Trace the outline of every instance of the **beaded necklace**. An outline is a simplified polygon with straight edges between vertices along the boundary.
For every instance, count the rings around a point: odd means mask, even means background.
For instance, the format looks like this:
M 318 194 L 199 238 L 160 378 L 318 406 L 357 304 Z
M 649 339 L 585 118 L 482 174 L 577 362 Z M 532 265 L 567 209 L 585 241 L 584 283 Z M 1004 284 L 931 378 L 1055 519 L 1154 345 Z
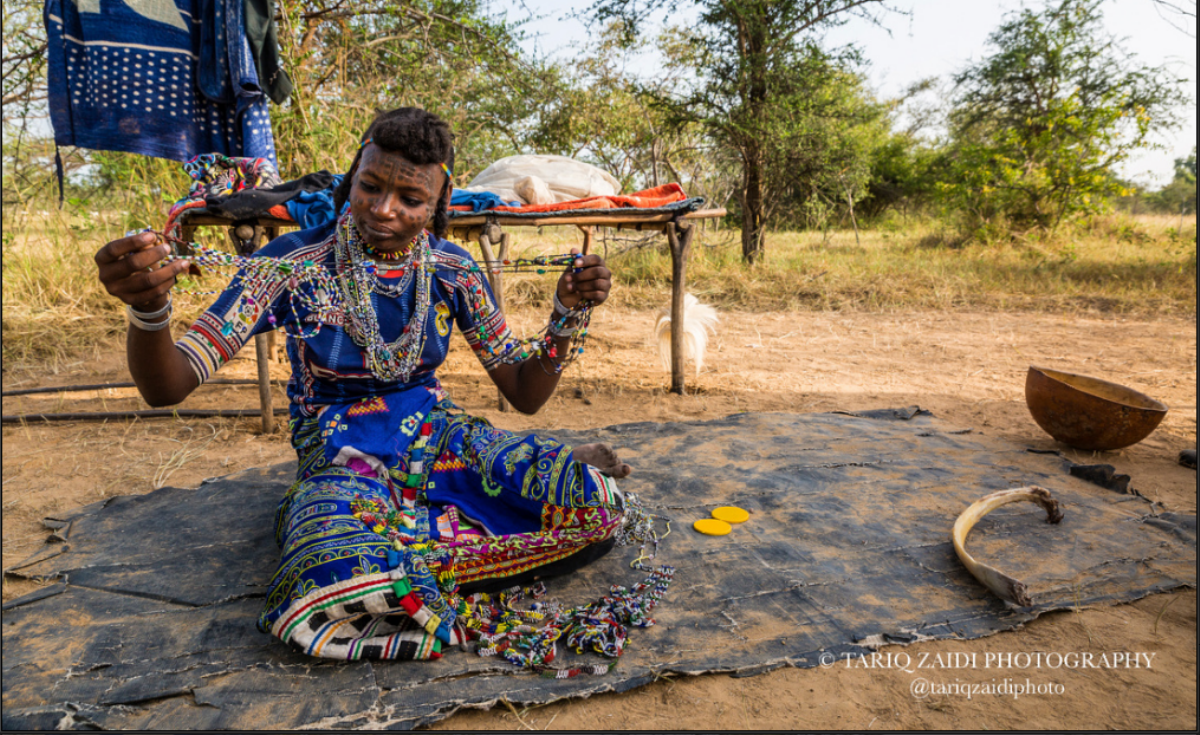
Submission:
M 361 244 L 365 252 L 372 257 L 388 261 L 397 261 L 406 259 L 411 255 L 412 251 L 418 240 L 425 233 L 423 232 L 412 240 L 406 248 L 394 251 L 379 251 L 364 240 Z
M 656 558 L 659 539 L 655 527 L 655 517 L 645 511 L 636 495 L 626 494 L 625 499 L 625 520 L 616 536 L 617 546 L 641 542 L 638 556 L 629 566 L 651 572 L 644 580 L 628 588 L 614 584 L 609 594 L 588 605 L 566 609 L 557 603 L 540 601 L 547 591 L 541 582 L 524 589 L 516 587 L 500 593 L 494 599 L 485 593 L 461 597 L 451 591 L 465 635 L 480 641 L 476 653 L 482 657 L 500 656 L 512 663 L 549 678 L 570 678 L 583 674 L 601 675 L 610 671 L 624 651 L 630 626 L 649 627 L 656 624 L 650 613 L 666 593 L 674 577 L 674 568 L 666 565 L 652 568 L 643 563 Z M 610 663 L 561 668 L 550 665 L 557 658 L 557 643 L 561 640 L 578 655 L 591 651 L 612 659 Z M 515 604 L 527 596 L 536 600 L 525 610 L 518 609 Z M 671 532 L 668 520 L 665 533 Z
M 381 278 L 367 278 L 373 283 L 373 291 L 377 294 L 394 298 L 406 293 L 413 276 L 417 269 L 414 265 L 414 254 L 421 242 L 428 246 L 428 235 L 425 231 L 415 237 L 404 249 L 388 252 L 381 252 L 372 247 L 369 242 L 363 240 L 355 227 L 354 232 L 365 255 L 371 257 L 362 259 L 357 267 L 367 271 L 367 263 L 372 263 L 371 258 L 378 258 L 384 262 L 375 262 L 368 275 L 379 275 Z M 398 278 L 391 274 L 396 273 L 400 274 Z
M 242 286 L 240 318 L 252 321 L 258 305 L 252 294 L 258 286 L 268 293 L 280 282 L 288 293 L 288 305 L 295 323 L 300 325 L 299 308 L 305 308 L 315 323 L 310 331 L 283 329 L 290 338 L 310 339 L 318 335 L 323 324 L 336 322 L 341 314 L 346 316 L 347 330 L 356 344 L 367 352 L 370 369 L 380 379 L 408 381 L 420 361 L 433 274 L 445 271 L 482 274 L 480 265 L 433 264 L 427 232 L 420 233 L 401 261 L 377 263 L 369 257 L 348 213 L 339 225 L 335 247 L 335 265 L 332 273 L 327 265 L 310 260 L 296 261 L 283 258 L 238 256 L 158 233 L 166 242 L 187 247 L 188 254 L 172 253 L 166 261 L 186 260 L 197 265 L 236 272 L 229 285 L 221 289 L 202 291 L 175 288 L 180 293 L 207 296 Z M 474 336 L 479 339 L 482 351 L 497 362 L 514 365 L 533 356 L 546 373 L 557 374 L 583 353 L 592 311 L 592 303 L 585 299 L 527 340 L 506 340 L 480 326 Z M 411 279 L 417 279 L 413 316 L 393 343 L 382 340 L 371 292 L 392 298 L 406 292 Z M 481 261 L 489 272 L 528 272 L 544 274 L 555 268 L 571 266 L 578 255 L 566 254 L 531 258 Z M 487 296 L 479 285 L 467 289 L 468 305 L 476 315 L 488 309 Z M 566 336 L 573 340 L 561 357 L 553 338 Z M 395 285 L 381 283 L 379 273 L 402 273 Z M 233 322 L 221 326 L 224 335 L 232 334 Z M 277 327 L 275 314 L 267 313 L 268 323 Z M 553 370 L 545 366 L 542 357 L 548 358 Z M 576 327 L 566 326 L 574 319 Z
M 382 380 L 408 382 L 419 364 L 425 341 L 424 323 L 429 311 L 432 273 L 427 274 L 429 255 L 429 236 L 423 231 L 410 246 L 407 257 L 412 259 L 409 267 L 415 271 L 416 285 L 415 303 L 409 320 L 395 341 L 388 343 L 382 338 L 376 310 L 372 297 L 376 281 L 375 268 L 367 269 L 366 263 L 374 263 L 366 255 L 363 242 L 351 216 L 347 214 L 339 224 L 334 249 L 339 283 L 347 317 L 346 330 L 354 342 L 365 350 L 371 371 Z
M 388 277 L 381 275 L 390 271 L 379 270 L 375 271 L 382 277 L 373 279 L 373 289 L 376 294 L 391 298 L 396 298 L 406 293 L 414 275 L 416 268 L 408 268 L 400 272 L 400 277 Z

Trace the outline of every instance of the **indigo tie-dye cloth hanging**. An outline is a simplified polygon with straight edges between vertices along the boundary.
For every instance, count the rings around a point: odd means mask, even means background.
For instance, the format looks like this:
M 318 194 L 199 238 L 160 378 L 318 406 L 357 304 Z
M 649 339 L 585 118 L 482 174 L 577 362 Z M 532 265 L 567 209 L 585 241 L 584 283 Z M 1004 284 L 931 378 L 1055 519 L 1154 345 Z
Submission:
M 231 156 L 260 157 L 277 164 L 266 99 L 260 87 L 244 28 L 242 0 L 47 0 L 44 15 L 48 38 L 48 100 L 56 144 L 100 150 L 118 150 L 184 161 L 200 153 L 216 152 Z M 223 56 L 218 68 L 227 76 L 218 84 L 211 79 L 210 67 L 203 76 L 219 91 L 214 100 L 197 88 L 197 59 L 213 63 L 216 53 Z

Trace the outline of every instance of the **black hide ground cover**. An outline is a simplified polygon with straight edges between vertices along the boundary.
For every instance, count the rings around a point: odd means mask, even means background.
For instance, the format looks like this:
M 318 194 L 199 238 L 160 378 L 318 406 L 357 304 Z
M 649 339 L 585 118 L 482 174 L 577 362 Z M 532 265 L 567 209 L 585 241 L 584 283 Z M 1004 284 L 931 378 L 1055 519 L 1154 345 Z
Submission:
M 147 495 L 113 498 L 45 522 L 55 532 L 42 550 L 5 574 L 49 581 L 41 590 L 6 604 L 3 616 L 3 723 L 5 728 L 259 729 L 264 728 L 409 728 L 436 721 L 463 707 L 537 703 L 637 687 L 665 672 L 755 674 L 785 665 L 813 667 L 822 655 L 859 655 L 885 643 L 904 643 L 931 638 L 975 638 L 1020 626 L 1045 611 L 1133 600 L 1150 593 L 1195 584 L 1196 516 L 1169 513 L 1138 495 L 1118 492 L 1073 476 L 1067 460 L 943 424 L 917 408 L 853 414 L 740 414 L 708 422 L 625 424 L 585 433 L 558 432 L 562 441 L 610 441 L 637 470 L 620 484 L 673 524 L 656 560 L 676 566 L 676 580 L 655 614 L 657 626 L 632 630 L 626 654 L 608 675 L 557 680 L 527 675 L 502 662 L 454 649 L 437 662 L 342 663 L 311 659 L 258 632 L 253 624 L 279 553 L 272 538 L 274 508 L 293 477 L 294 463 L 252 470 L 208 481 L 195 489 L 165 488 Z M 1042 510 L 1027 502 L 1003 507 L 980 521 L 969 541 L 970 553 L 1028 583 L 1034 606 L 1019 609 L 1002 603 L 966 573 L 951 548 L 951 526 L 966 506 L 989 492 L 1030 484 L 1045 486 L 1062 504 L 1065 520 L 1050 526 Z M 568 579 L 550 580 L 550 596 L 569 604 L 590 603 L 614 583 L 631 585 L 644 575 L 627 567 L 637 550 L 622 548 Z M 690 524 L 727 503 L 750 510 L 751 519 L 723 538 L 697 535 Z

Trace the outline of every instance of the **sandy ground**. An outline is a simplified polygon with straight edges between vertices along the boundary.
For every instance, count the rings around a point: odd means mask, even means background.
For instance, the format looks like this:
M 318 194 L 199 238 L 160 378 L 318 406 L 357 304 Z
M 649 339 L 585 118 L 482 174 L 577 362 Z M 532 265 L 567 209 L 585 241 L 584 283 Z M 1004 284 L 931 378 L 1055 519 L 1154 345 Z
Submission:
M 1060 449 L 1073 461 L 1104 462 L 1133 477 L 1132 487 L 1171 510 L 1196 513 L 1196 473 L 1177 464 L 1178 451 L 1196 446 L 1196 325 L 1194 319 L 1133 319 L 997 313 L 797 314 L 726 314 L 701 374 L 688 377 L 688 395 L 671 395 L 652 340 L 654 313 L 600 309 L 584 359 L 573 367 L 548 405 L 536 417 L 496 411 L 494 390 L 461 341 L 442 371 L 443 382 L 461 406 L 509 429 L 587 428 L 634 421 L 714 419 L 737 411 L 821 412 L 919 405 L 955 425 L 970 426 L 1025 446 Z M 1020 630 L 973 641 L 943 641 L 885 648 L 876 666 L 839 664 L 827 669 L 783 669 L 748 678 L 714 675 L 663 679 L 638 690 L 530 708 L 459 712 L 436 726 L 440 729 L 741 729 L 1048 728 L 1189 729 L 1196 728 L 1196 594 L 1195 589 L 1148 597 L 1131 604 L 1047 614 Z M 115 495 L 147 492 L 163 484 L 192 487 L 205 478 L 292 458 L 283 434 L 258 434 L 258 420 L 198 420 L 14 425 L 3 428 L 3 566 L 32 554 L 45 536 L 39 518 Z M 1134 387 L 1166 403 L 1172 410 L 1153 435 L 1131 448 L 1107 453 L 1079 452 L 1056 444 L 1035 425 L 1024 404 L 1024 377 L 1031 364 L 1090 374 Z M 4 389 L 128 380 L 119 340 L 51 374 L 13 372 L 4 375 Z M 145 408 L 130 388 L 95 392 L 4 398 L 3 413 Z M 1141 654 L 1138 668 L 1024 668 L 986 655 L 1040 652 Z M 256 388 L 205 386 L 184 407 L 257 407 Z M 913 694 L 911 688 L 918 677 L 936 685 L 1040 686 L 1041 694 Z M 248 348 L 223 371 L 222 377 L 254 377 L 253 350 Z M 4 600 L 28 593 L 34 583 L 4 580 Z M 272 375 L 286 379 L 287 366 L 275 363 Z

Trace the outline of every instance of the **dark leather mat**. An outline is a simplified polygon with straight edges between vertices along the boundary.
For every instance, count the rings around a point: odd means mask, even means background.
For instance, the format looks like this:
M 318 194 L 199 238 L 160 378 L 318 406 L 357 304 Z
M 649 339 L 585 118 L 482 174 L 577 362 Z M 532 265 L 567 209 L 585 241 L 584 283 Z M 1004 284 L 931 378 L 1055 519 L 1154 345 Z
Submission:
M 233 729 L 411 727 L 439 720 L 464 705 L 531 704 L 641 686 L 664 672 L 754 674 L 784 665 L 814 667 L 822 653 L 859 655 L 878 645 L 934 638 L 975 638 L 1018 626 L 1047 610 L 1132 600 L 1150 593 L 1196 584 L 1196 517 L 1170 513 L 1135 494 L 1121 493 L 1072 476 L 1070 462 L 940 422 L 924 412 L 911 408 L 855 414 L 739 414 L 710 422 L 624 424 L 586 433 L 559 432 L 563 441 L 610 441 L 637 470 L 622 486 L 673 523 L 657 560 L 677 566 L 675 582 L 656 612 L 657 626 L 632 631 L 627 653 L 609 675 L 556 680 L 527 675 L 502 662 L 455 650 L 436 663 L 339 663 L 308 658 L 258 633 L 253 624 L 279 553 L 272 538 L 274 508 L 293 477 L 294 465 L 284 464 L 211 480 L 194 489 L 165 488 L 147 495 L 114 498 L 47 521 L 54 534 L 39 552 L 5 574 L 46 579 L 47 587 L 5 605 L 3 616 L 3 726 L 9 728 Z M 1034 606 L 1020 609 L 1002 603 L 966 573 L 953 552 L 949 534 L 955 519 L 971 502 L 992 491 L 1029 484 L 1044 485 L 1063 505 L 1065 519 L 1049 526 L 1041 509 L 1027 502 L 998 509 L 979 523 L 970 538 L 971 553 L 1028 583 Z M 594 600 L 612 584 L 632 584 L 643 576 L 627 566 L 637 551 L 620 547 L 589 569 L 549 583 L 551 596 L 572 605 Z M 725 503 L 748 509 L 752 518 L 725 537 L 700 536 L 690 524 Z

